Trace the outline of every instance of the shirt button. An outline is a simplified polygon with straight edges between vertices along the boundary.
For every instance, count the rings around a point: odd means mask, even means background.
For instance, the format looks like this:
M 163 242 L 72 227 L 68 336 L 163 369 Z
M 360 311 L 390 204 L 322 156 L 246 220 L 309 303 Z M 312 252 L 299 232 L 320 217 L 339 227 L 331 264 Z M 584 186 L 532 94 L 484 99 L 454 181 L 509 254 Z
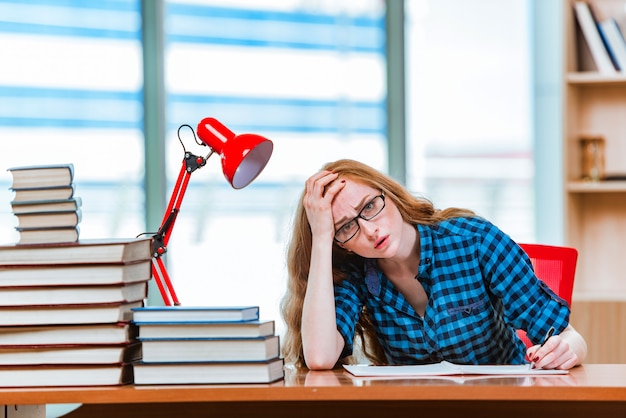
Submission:
M 426 258 L 425 261 L 426 264 L 430 264 L 431 262 L 431 258 Z

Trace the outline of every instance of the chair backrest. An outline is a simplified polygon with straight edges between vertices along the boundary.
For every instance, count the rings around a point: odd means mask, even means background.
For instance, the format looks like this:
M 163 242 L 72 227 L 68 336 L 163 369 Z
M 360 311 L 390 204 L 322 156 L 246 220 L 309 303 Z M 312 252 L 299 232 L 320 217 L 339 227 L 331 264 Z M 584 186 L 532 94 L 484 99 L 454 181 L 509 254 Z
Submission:
M 558 295 L 571 305 L 576 266 L 578 253 L 575 248 L 559 246 L 554 246 L 538 244 L 520 244 L 520 246 L 528 255 L 531 260 L 536 276 L 543 281 Z M 526 336 L 524 331 L 518 329 L 518 334 L 529 348 L 532 344 Z

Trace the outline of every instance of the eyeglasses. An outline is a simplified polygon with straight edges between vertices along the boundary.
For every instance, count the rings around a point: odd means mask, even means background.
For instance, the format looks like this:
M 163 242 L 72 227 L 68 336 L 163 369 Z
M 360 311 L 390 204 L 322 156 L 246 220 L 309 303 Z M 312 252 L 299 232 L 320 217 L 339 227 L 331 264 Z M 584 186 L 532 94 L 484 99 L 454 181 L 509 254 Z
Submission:
M 385 197 L 383 192 L 382 194 L 375 197 L 366 204 L 361 210 L 358 215 L 340 227 L 336 232 L 334 238 L 339 244 L 344 244 L 354 237 L 360 229 L 358 221 L 359 218 L 369 221 L 378 215 L 385 207 Z

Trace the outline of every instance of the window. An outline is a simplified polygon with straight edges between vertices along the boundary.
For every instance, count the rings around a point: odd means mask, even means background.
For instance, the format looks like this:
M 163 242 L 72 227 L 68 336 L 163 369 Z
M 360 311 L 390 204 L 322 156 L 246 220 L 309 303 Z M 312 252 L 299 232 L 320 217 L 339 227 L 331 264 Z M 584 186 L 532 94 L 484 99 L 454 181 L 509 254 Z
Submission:
M 0 1 L 0 49 L 3 59 L 0 75 L 0 139 L 2 146 L 0 157 L 0 212 L 1 220 L 0 238 L 4 242 L 15 242 L 18 238 L 10 204 L 12 192 L 8 190 L 12 177 L 5 169 L 16 166 L 58 163 L 73 163 L 75 168 L 76 193 L 83 201 L 80 238 L 131 236 L 143 231 L 143 147 L 141 89 L 141 23 L 138 1 L 100 1 L 96 2 L 49 0 L 45 1 Z
M 233 190 L 224 179 L 217 156 L 211 157 L 204 168 L 194 173 L 168 247 L 167 266 L 179 299 L 186 305 L 260 305 L 262 317 L 280 322 L 279 305 L 286 284 L 285 253 L 291 219 L 305 180 L 328 161 L 343 158 L 360 159 L 384 170 L 386 165 L 384 19 L 383 3 L 378 1 L 345 1 L 323 2 L 293 1 L 170 1 L 166 3 L 165 21 L 168 146 L 168 175 L 171 185 L 181 167 L 182 149 L 175 135 L 180 124 L 195 125 L 206 116 L 215 117 L 236 133 L 253 132 L 270 138 L 275 143 L 274 154 L 264 172 L 247 189 Z M 194 140 L 187 135 L 186 146 Z M 180 130 L 183 138 L 190 131 Z M 201 149 L 196 154 L 207 153 Z
M 529 6 L 527 0 L 417 0 L 406 2 L 407 30 L 408 127 L 409 159 L 407 179 L 411 188 L 428 196 L 439 207 L 457 206 L 470 208 L 499 226 L 516 240 L 530 242 L 534 240 L 532 127 L 530 113 L 530 59 Z

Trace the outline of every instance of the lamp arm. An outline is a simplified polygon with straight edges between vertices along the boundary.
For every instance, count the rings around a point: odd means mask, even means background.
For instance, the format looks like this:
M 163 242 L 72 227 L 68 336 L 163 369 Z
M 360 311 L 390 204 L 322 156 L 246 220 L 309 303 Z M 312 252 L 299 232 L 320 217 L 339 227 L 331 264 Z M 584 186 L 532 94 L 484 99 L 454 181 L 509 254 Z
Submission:
M 213 151 L 205 157 L 197 156 L 186 151 L 179 174 L 161 225 L 157 233 L 153 236 L 152 253 L 152 272 L 163 299 L 166 305 L 180 305 L 174 289 L 161 256 L 166 253 L 169 240 L 178 214 L 192 173 L 205 165 L 208 158 L 212 155 Z

